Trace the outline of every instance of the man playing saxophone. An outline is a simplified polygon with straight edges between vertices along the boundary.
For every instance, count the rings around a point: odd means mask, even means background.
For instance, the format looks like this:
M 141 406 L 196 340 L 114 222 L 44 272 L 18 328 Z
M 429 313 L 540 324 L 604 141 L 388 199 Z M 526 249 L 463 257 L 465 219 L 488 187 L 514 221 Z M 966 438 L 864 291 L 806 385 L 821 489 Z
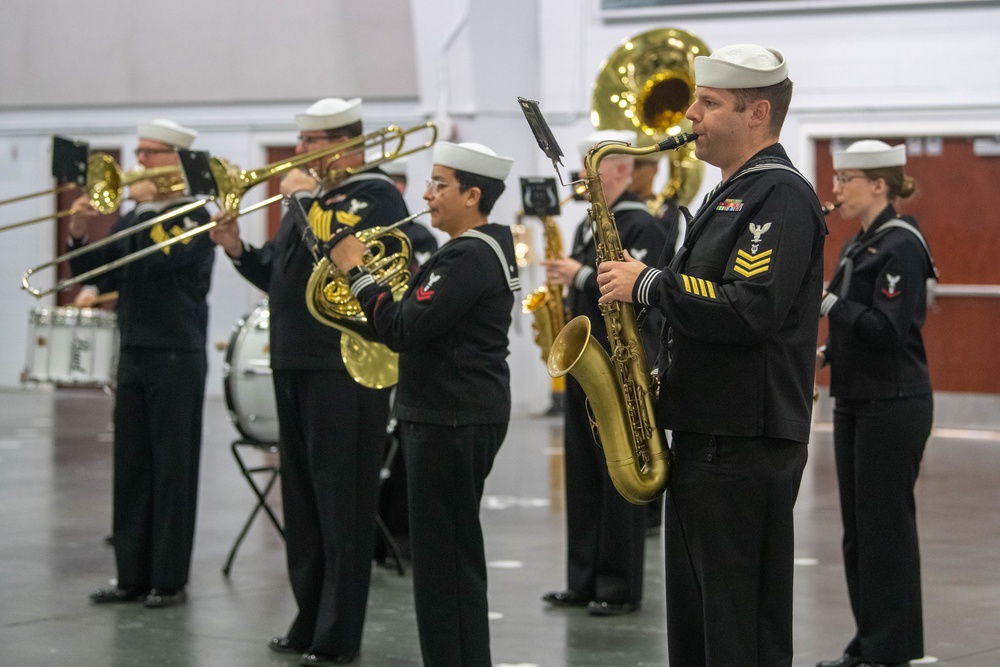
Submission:
M 583 606 L 593 615 L 615 615 L 638 610 L 642 599 L 644 550 L 648 509 L 625 500 L 612 483 L 602 450 L 596 443 L 587 408 L 587 397 L 579 382 L 571 376 L 566 381 L 564 448 L 567 531 L 567 589 L 544 594 L 543 601 L 554 606 Z M 627 190 L 632 177 L 634 158 L 628 155 L 614 155 L 602 161 L 600 179 L 607 203 L 615 217 L 622 245 L 637 257 L 657 257 L 663 248 L 667 239 L 662 227 L 649 212 L 647 206 Z M 609 344 L 605 321 L 598 306 L 599 293 L 595 266 L 597 255 L 589 217 L 577 227 L 570 257 L 545 260 L 548 283 L 568 286 L 570 316 L 586 315 L 590 320 L 594 337 L 609 351 Z M 579 145 L 582 156 L 602 140 L 636 144 L 636 133 L 607 130 L 591 134 Z M 653 334 L 647 347 L 656 350 L 656 339 Z
M 792 665 L 793 507 L 807 455 L 814 373 L 814 343 L 818 326 L 825 227 L 820 205 L 810 184 L 794 169 L 778 139 L 793 91 L 782 53 L 755 45 L 733 45 L 695 59 L 696 93 L 687 115 L 697 136 L 697 157 L 720 168 L 723 180 L 706 198 L 689 227 L 684 243 L 668 267 L 654 268 L 632 260 L 602 263 L 598 276 L 603 302 L 633 302 L 659 310 L 665 319 L 657 366 L 661 380 L 657 409 L 658 427 L 672 430 L 672 476 L 666 496 L 664 517 L 668 651 L 670 664 L 712 667 L 747 665 L 779 667 Z

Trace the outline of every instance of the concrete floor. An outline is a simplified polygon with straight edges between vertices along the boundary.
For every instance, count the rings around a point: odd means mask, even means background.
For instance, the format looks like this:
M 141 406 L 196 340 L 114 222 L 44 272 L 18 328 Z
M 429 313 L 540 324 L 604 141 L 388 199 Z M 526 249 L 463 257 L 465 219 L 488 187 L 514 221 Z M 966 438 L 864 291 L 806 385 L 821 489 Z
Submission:
M 0 667 L 45 665 L 98 666 L 176 665 L 181 666 L 294 665 L 297 660 L 269 652 L 264 645 L 272 635 L 283 634 L 294 610 L 286 578 L 281 538 L 262 514 L 254 523 L 227 579 L 219 570 L 254 500 L 228 449 L 236 435 L 221 400 L 208 401 L 198 526 L 188 605 L 153 611 L 136 605 L 93 607 L 86 596 L 114 575 L 113 555 L 102 539 L 110 530 L 111 399 L 95 390 L 0 391 Z M 645 602 L 641 613 L 615 618 L 593 618 L 582 611 L 545 609 L 538 596 L 564 584 L 561 436 L 560 420 L 522 415 L 515 418 L 488 484 L 482 513 L 490 571 L 492 653 L 496 664 L 524 667 L 666 665 L 661 545 L 656 537 L 648 539 Z M 1000 432 L 942 428 L 929 444 L 917 490 L 923 562 L 927 664 L 969 667 L 997 667 L 1000 656 Z M 818 422 L 796 511 L 795 666 L 805 667 L 838 655 L 852 630 L 839 551 L 840 525 L 829 424 Z M 409 577 L 378 567 L 374 569 L 361 666 L 420 665 Z M 269 454 L 252 452 L 250 458 L 266 464 Z

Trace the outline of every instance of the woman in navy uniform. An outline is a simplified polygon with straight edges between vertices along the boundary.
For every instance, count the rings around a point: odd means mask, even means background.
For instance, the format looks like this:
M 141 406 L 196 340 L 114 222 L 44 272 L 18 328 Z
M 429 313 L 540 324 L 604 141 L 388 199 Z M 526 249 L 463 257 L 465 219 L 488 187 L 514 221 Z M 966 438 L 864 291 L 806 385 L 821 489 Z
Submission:
M 905 145 L 892 147 L 880 141 L 864 140 L 834 154 L 835 192 L 842 217 L 859 220 L 862 228 L 844 246 L 839 264 L 822 303 L 821 312 L 830 321 L 827 343 L 817 351 L 817 366 L 831 365 L 830 393 L 835 399 L 834 440 L 844 533 L 842 545 L 848 590 L 857 630 L 840 659 L 818 663 L 819 667 L 904 664 L 923 655 L 923 637 L 919 550 L 915 511 L 914 488 L 932 423 L 932 391 L 921 331 L 926 315 L 926 279 L 935 277 L 932 257 L 913 217 L 898 217 L 892 203 L 914 193 L 914 181 L 904 174 Z
M 114 412 L 114 497 L 113 540 L 118 573 L 117 585 L 91 593 L 93 603 L 141 600 L 148 607 L 170 607 L 184 602 L 194 540 L 206 370 L 206 342 L 208 315 L 207 298 L 215 252 L 209 238 L 202 236 L 174 245 L 103 275 L 99 282 L 104 290 L 119 290 L 117 310 L 120 345 Z M 209 221 L 204 207 L 182 215 L 75 258 L 70 262 L 73 272 L 78 275 Z M 158 120 L 138 126 L 137 160 L 145 168 L 179 166 L 176 149 L 190 147 L 198 133 L 168 120 Z M 163 192 L 149 179 L 131 185 L 129 195 L 138 205 L 111 227 L 110 234 L 132 227 L 194 200 L 178 192 Z M 70 249 L 85 245 L 86 222 L 97 215 L 85 195 L 72 206 L 82 211 L 69 221 Z
M 310 165 L 313 175 L 295 169 L 282 180 L 281 192 L 293 199 L 274 238 L 259 249 L 242 242 L 236 220 L 223 220 L 211 233 L 242 275 L 269 295 L 271 360 L 278 416 L 287 565 L 298 612 L 286 635 L 273 638 L 268 647 L 277 652 L 302 654 L 303 665 L 342 664 L 352 662 L 360 651 L 369 587 L 375 528 L 375 507 L 388 412 L 389 391 L 364 388 L 349 376 L 341 359 L 339 331 L 318 321 L 308 311 L 305 294 L 315 260 L 308 239 L 327 241 L 333 229 L 348 226 L 359 230 L 393 223 L 407 216 L 405 203 L 389 177 L 376 168 L 329 181 L 334 170 L 364 168 L 364 155 L 357 150 L 333 162 L 325 157 Z M 325 98 L 295 117 L 300 135 L 297 154 L 317 151 L 362 134 L 361 99 Z
M 566 380 L 564 448 L 567 537 L 567 589 L 546 593 L 542 598 L 548 605 L 566 607 L 586 607 L 591 615 L 609 616 L 632 612 L 640 608 L 643 589 L 644 546 L 649 510 L 626 501 L 613 486 L 603 452 L 595 437 L 587 407 L 587 397 L 577 380 L 570 375 Z M 664 229 L 635 194 L 628 191 L 634 167 L 634 157 L 613 154 L 601 162 L 601 184 L 615 220 L 622 246 L 637 259 L 654 259 L 660 255 L 667 241 Z M 588 217 L 577 228 L 570 256 L 545 260 L 547 283 L 569 285 L 568 304 L 570 317 L 588 316 L 594 336 L 608 352 L 610 348 L 604 319 L 598 306 L 599 292 L 596 267 L 597 253 Z M 636 145 L 635 132 L 605 130 L 593 133 L 579 144 L 583 157 L 595 145 L 603 141 L 615 141 Z M 648 347 L 655 353 L 657 329 L 646 328 L 653 333 Z
M 688 228 L 685 240 L 668 267 L 658 269 L 633 261 L 601 263 L 598 279 L 604 293 L 600 302 L 631 301 L 660 310 L 665 320 L 658 364 L 660 384 L 657 425 L 672 431 L 672 475 L 665 497 L 664 526 L 668 653 L 671 665 L 789 667 L 792 663 L 793 510 L 807 456 L 823 271 L 824 219 L 812 185 L 793 167 L 778 138 L 793 93 L 784 56 L 775 49 L 741 43 L 695 58 L 696 93 L 687 113 L 697 137 L 696 157 L 720 168 L 723 180 L 706 198 Z
M 490 663 L 486 566 L 479 510 L 484 483 L 508 428 L 510 407 L 508 331 L 519 281 L 510 228 L 487 221 L 513 162 L 479 144 L 438 142 L 434 148 L 432 176 L 424 196 L 430 210 L 432 226 L 451 237 L 411 279 L 401 301 L 393 302 L 388 286 L 379 286 L 361 265 L 364 246 L 349 234 L 331 249 L 331 260 L 346 273 L 377 339 L 399 352 L 399 380 L 394 405 L 406 464 L 415 606 L 423 663 L 437 667 L 487 667 Z

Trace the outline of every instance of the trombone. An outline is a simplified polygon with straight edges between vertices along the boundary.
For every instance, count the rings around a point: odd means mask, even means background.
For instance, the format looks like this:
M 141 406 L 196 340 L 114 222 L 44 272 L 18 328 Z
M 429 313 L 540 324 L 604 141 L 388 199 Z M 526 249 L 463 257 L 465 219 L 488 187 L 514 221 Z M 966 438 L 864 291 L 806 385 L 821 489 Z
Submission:
M 181 173 L 180 167 L 172 166 L 159 167 L 148 169 L 134 169 L 124 173 L 114 159 L 109 154 L 97 152 L 90 155 L 87 160 L 86 181 L 83 187 L 87 194 L 92 208 L 103 214 L 112 213 L 119 208 L 123 200 L 123 188 L 142 180 L 156 179 L 158 190 L 162 193 L 177 192 L 185 187 L 180 179 Z M 0 232 L 25 226 L 52 219 L 58 219 L 78 213 L 79 208 L 69 208 L 56 213 L 2 226 Z M 55 188 L 2 201 L 0 205 L 52 193 L 60 193 L 76 187 L 76 183 L 65 183 Z
M 216 226 L 218 222 L 210 222 L 153 245 L 149 246 L 79 275 L 57 282 L 54 286 L 43 289 L 31 286 L 30 277 L 42 269 L 56 265 L 197 209 L 210 202 L 215 202 L 223 211 L 236 216 L 243 215 L 282 200 L 284 195 L 276 195 L 244 209 L 239 208 L 241 200 L 249 189 L 275 176 L 323 158 L 331 158 L 330 163 L 347 156 L 378 148 L 377 156 L 358 168 L 328 169 L 324 177 L 333 181 L 380 166 L 384 163 L 430 148 L 437 140 L 437 127 L 433 122 L 428 122 L 408 129 L 402 129 L 394 125 L 311 152 L 273 163 L 256 170 L 242 170 L 222 158 L 211 157 L 209 163 L 217 193 L 204 197 L 122 230 L 86 246 L 67 252 L 46 263 L 27 270 L 22 277 L 22 288 L 37 298 L 48 295 L 131 263 L 174 244 L 208 231 Z M 409 148 L 405 145 L 408 136 L 423 131 L 430 131 L 430 138 L 422 144 Z

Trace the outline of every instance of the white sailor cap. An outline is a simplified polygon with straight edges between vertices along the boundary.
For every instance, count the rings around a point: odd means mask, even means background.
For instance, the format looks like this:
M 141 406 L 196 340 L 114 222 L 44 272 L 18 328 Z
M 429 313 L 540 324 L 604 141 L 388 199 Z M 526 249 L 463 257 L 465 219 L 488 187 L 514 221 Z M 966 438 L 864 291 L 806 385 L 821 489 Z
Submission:
M 699 86 L 728 89 L 762 88 L 780 83 L 788 77 L 787 63 L 782 53 L 775 49 L 749 44 L 737 44 L 720 48 L 708 56 L 699 56 L 695 58 L 695 83 Z
M 887 143 L 877 140 L 861 140 L 853 143 L 844 151 L 835 151 L 833 155 L 833 165 L 835 170 L 854 169 L 874 169 L 886 167 L 900 167 L 906 165 L 906 149 L 904 144 L 890 147 Z
M 147 123 L 139 124 L 137 128 L 137 136 L 141 139 L 153 140 L 179 148 L 186 149 L 190 147 L 198 135 L 197 131 L 182 126 L 170 120 L 157 119 Z
M 512 158 L 498 156 L 493 150 L 481 144 L 468 142 L 458 144 L 440 141 L 434 145 L 432 162 L 435 164 L 503 181 L 510 172 L 513 162 Z
M 391 176 L 406 176 L 408 159 L 407 157 L 400 157 L 387 162 L 382 165 L 381 166 L 382 171 Z
M 314 103 L 302 113 L 296 115 L 296 125 L 299 130 L 311 131 L 337 129 L 362 120 L 361 98 L 353 98 L 349 100 L 345 100 L 338 98 L 324 98 Z
M 625 130 L 600 130 L 592 133 L 578 143 L 578 149 L 581 156 L 586 156 L 592 147 L 599 143 L 607 141 L 613 141 L 621 143 L 626 143 L 636 147 L 638 138 L 636 132 Z

